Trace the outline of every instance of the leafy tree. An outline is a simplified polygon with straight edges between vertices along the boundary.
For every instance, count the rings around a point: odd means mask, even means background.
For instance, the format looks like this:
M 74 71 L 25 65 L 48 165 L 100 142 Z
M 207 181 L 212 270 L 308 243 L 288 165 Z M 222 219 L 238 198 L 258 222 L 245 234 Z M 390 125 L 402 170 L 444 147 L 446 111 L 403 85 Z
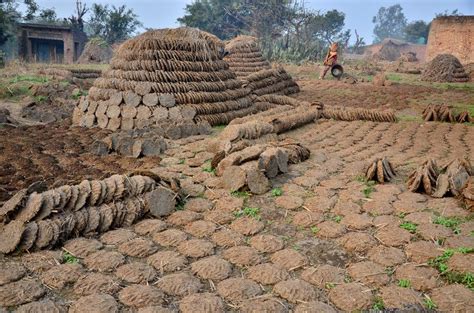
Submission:
M 17 4 L 15 0 L 2 0 L 0 3 L 0 46 L 6 43 L 8 39 L 14 35 L 15 31 L 15 23 L 21 18 L 21 14 L 17 11 Z
M 311 58 L 318 58 L 329 42 L 340 41 L 346 46 L 350 36 L 350 31 L 343 31 L 345 18 L 344 13 L 334 10 L 321 14 L 320 12 L 307 10 L 301 0 L 270 0 L 266 1 L 244 0 L 197 0 L 186 6 L 186 14 L 177 20 L 183 25 L 199 28 L 212 33 L 223 39 L 230 39 L 239 34 L 248 34 L 258 37 L 265 55 L 269 58 L 277 58 L 287 60 L 301 60 Z
M 426 43 L 428 37 L 430 26 L 431 25 L 421 20 L 417 21 L 415 21 L 410 23 L 405 27 L 404 32 L 404 37 L 406 41 L 414 43 L 422 43 L 422 44 Z
M 240 15 L 239 11 L 244 1 L 226 0 L 197 0 L 191 4 L 187 4 L 185 8 L 186 13 L 183 17 L 178 18 L 178 22 L 186 26 L 198 28 L 211 33 L 222 39 L 229 39 L 239 34 L 246 27 L 245 22 Z
M 118 7 L 98 4 L 93 4 L 91 11 L 91 15 L 88 21 L 87 30 L 92 37 L 98 37 L 102 38 L 111 44 L 128 39 L 139 27 L 142 27 L 142 23 L 138 20 L 138 16 L 134 13 L 132 9 L 129 9 L 124 5 Z
M 385 7 L 380 8 L 377 15 L 373 17 L 372 22 L 375 24 L 374 31 L 373 30 L 375 37 L 374 42 L 379 42 L 386 38 L 394 38 L 403 39 L 403 31 L 407 23 L 407 20 L 400 5 L 396 4 L 387 8 Z

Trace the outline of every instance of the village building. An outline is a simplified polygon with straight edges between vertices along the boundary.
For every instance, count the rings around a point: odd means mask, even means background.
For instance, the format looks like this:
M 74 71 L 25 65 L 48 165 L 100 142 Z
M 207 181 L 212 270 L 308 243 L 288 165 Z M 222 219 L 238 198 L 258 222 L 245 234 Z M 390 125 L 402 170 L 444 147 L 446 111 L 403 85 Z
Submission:
M 85 33 L 69 26 L 50 25 L 27 23 L 22 23 L 18 25 L 19 52 L 19 56 L 27 62 L 54 63 L 59 63 L 70 64 L 75 62 L 80 56 L 87 41 L 87 37 Z

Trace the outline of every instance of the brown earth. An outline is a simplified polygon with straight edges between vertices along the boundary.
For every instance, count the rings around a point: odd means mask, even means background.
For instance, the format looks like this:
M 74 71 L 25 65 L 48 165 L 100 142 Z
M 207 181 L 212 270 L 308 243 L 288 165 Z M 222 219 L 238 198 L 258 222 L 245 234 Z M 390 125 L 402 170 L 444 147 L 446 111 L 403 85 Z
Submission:
M 206 185 L 218 186 L 223 182 L 201 168 L 205 161 L 197 154 L 206 150 L 207 140 L 174 146 L 159 158 L 131 159 L 115 155 L 100 158 L 89 153 L 88 145 L 107 133 L 96 129 L 87 130 L 56 124 L 0 130 L 0 201 L 6 200 L 15 192 L 36 181 L 45 181 L 49 188 L 61 182 L 73 182 L 159 166 L 179 174 L 197 189 L 204 191 L 189 199 L 174 214 L 162 219 L 148 218 L 128 228 L 113 230 L 99 236 L 70 240 L 62 247 L 24 255 L 0 256 L 0 307 L 5 309 L 30 308 L 52 312 L 68 309 L 72 312 L 92 311 L 171 312 L 181 311 L 250 312 L 257 310 L 272 312 L 312 312 L 309 308 L 322 312 L 368 310 L 383 301 L 386 308 L 421 308 L 429 298 L 443 311 L 469 312 L 472 305 L 473 292 L 464 285 L 451 282 L 428 262 L 448 248 L 474 248 L 472 214 L 453 198 L 436 199 L 408 192 L 405 183 L 408 174 L 429 156 L 442 162 L 467 156 L 474 161 L 474 130 L 472 125 L 431 122 L 403 121 L 396 123 L 381 123 L 361 121 L 348 122 L 320 120 L 282 135 L 297 140 L 311 150 L 310 160 L 289 166 L 289 171 L 272 180 L 273 188 L 281 188 L 282 197 L 271 191 L 261 195 L 244 195 Z M 437 97 L 452 101 L 468 101 L 473 96 L 463 90 L 442 90 L 421 86 L 399 86 L 377 87 L 370 84 L 341 85 L 335 81 L 314 81 L 303 78 L 300 82 L 303 90 L 297 98 L 353 106 L 377 107 L 380 96 L 394 109 L 418 111 L 418 102 Z M 371 191 L 358 179 L 372 159 L 386 157 L 393 163 L 398 175 L 390 184 L 376 184 Z M 472 254 L 456 252 L 447 263 L 449 269 L 464 272 L 472 270 Z M 459 220 L 456 230 L 434 223 L 436 215 Z M 416 224 L 418 229 L 412 233 L 399 227 L 404 221 Z M 400 280 L 410 280 L 410 288 L 399 287 Z M 257 214 L 247 214 L 245 208 L 258 208 Z

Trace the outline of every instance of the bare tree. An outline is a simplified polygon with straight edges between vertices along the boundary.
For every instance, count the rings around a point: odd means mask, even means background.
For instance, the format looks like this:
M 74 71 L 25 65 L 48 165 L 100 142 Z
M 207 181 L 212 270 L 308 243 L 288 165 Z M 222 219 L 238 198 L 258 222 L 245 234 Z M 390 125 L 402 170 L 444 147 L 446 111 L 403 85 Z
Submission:
M 84 21 L 83 19 L 89 10 L 87 7 L 87 5 L 80 0 L 76 0 L 76 10 L 75 14 L 68 18 L 69 23 L 70 23 L 79 30 L 83 31 L 84 29 Z

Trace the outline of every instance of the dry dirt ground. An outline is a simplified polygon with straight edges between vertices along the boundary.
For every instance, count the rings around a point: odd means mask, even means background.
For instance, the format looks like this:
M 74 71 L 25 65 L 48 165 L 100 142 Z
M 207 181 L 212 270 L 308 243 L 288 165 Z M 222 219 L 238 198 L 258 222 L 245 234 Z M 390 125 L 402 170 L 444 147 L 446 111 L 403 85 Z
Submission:
M 230 192 L 220 188 L 221 182 L 209 169 L 206 139 L 172 147 L 162 158 L 130 159 L 118 156 L 102 158 L 88 154 L 90 143 L 106 134 L 95 130 L 69 129 L 67 123 L 0 130 L 0 183 L 2 202 L 15 191 L 39 179 L 51 186 L 60 180 L 73 181 L 143 168 L 161 166 L 194 182 L 190 197 L 169 217 L 162 219 L 147 219 L 128 229 L 119 229 L 89 238 L 75 238 L 54 250 L 14 256 L 0 256 L 0 307 L 21 312 L 232 312 L 353 312 L 385 309 L 389 312 L 473 312 L 474 302 L 474 215 L 453 198 L 434 199 L 424 195 L 408 192 L 404 183 L 410 171 L 428 157 L 436 158 L 440 163 L 456 158 L 468 157 L 474 161 L 474 130 L 473 125 L 410 121 L 396 123 L 348 122 L 321 120 L 283 135 L 298 140 L 312 151 L 310 159 L 300 164 L 290 166 L 290 172 L 273 180 L 273 190 L 261 196 Z M 410 104 L 419 97 L 433 97 L 433 88 L 403 85 L 399 91 L 368 85 L 347 85 L 332 81 L 321 82 L 301 77 L 302 92 L 297 98 L 309 100 L 316 98 L 326 104 L 377 106 L 372 102 L 383 94 L 389 103 L 393 97 L 400 100 L 391 108 L 410 111 L 414 117 L 420 107 Z M 393 183 L 374 185 L 360 178 L 370 160 L 382 156 L 389 157 L 399 175 Z M 472 93 L 456 90 L 440 91 L 438 98 L 446 100 L 472 101 Z M 339 92 L 361 95 L 354 98 L 341 96 Z M 328 87 L 341 87 L 340 92 Z

